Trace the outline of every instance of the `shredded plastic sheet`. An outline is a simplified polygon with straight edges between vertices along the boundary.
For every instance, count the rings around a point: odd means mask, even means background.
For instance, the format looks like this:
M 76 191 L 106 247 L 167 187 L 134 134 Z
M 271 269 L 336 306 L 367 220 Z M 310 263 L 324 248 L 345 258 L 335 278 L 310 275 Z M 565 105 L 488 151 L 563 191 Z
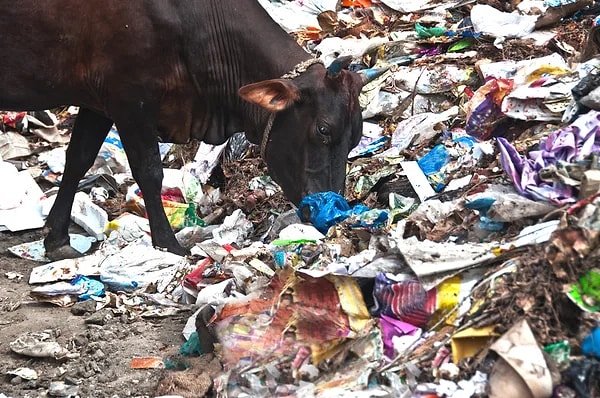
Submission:
M 56 336 L 54 334 L 51 330 L 45 330 L 40 332 L 25 332 L 18 336 L 17 339 L 9 343 L 9 346 L 12 351 L 18 354 L 36 358 L 44 358 L 46 357 L 59 359 L 71 356 L 72 358 L 76 354 L 70 354 L 68 350 L 55 341 Z
M 44 199 L 44 194 L 28 171 L 17 171 L 14 165 L 7 162 L 0 161 L 0 179 L 4 187 L 8 187 L 9 189 L 3 188 L 0 192 L 0 231 L 8 230 L 13 231 L 17 231 L 36 228 L 40 228 L 44 226 L 44 216 L 42 213 L 42 203 Z
M 436 1 L 426 0 L 382 0 L 381 2 L 387 6 L 397 11 L 404 13 L 409 13 L 426 9 L 432 8 L 436 5 Z M 448 2 L 452 4 L 448 5 L 448 6 L 456 4 L 456 2 Z
M 210 177 L 214 169 L 217 165 L 222 154 L 225 148 L 228 143 L 224 143 L 220 145 L 212 145 L 201 142 L 197 152 L 192 163 L 188 163 L 185 167 L 186 170 L 204 184 L 206 184 Z
M 184 267 L 186 263 L 183 257 L 156 249 L 152 247 L 146 247 L 142 245 L 129 245 L 122 250 L 101 260 L 101 264 L 102 268 L 100 276 L 101 281 L 110 288 L 116 291 L 133 291 L 137 289 L 142 289 L 153 283 L 158 283 L 157 291 L 162 292 L 178 270 Z
M 360 57 L 365 51 L 373 46 L 381 45 L 390 41 L 386 38 L 379 37 L 369 38 L 357 38 L 351 37 L 343 39 L 338 37 L 326 37 L 315 47 L 315 51 L 320 54 L 319 58 L 327 65 L 328 65 L 335 59 L 340 56 L 350 55 L 354 57 Z
M 394 83 L 397 88 L 412 93 L 413 91 L 419 94 L 437 94 L 451 92 L 456 86 L 474 81 L 476 75 L 473 68 L 460 68 L 456 66 L 446 64 L 442 66 L 437 65 L 431 66 L 417 67 L 413 66 L 399 67 L 393 74 Z
M 108 215 L 104 209 L 94 203 L 86 193 L 82 192 L 77 192 L 74 198 L 71 214 L 71 219 L 85 230 L 88 234 L 96 239 L 96 240 L 101 241 L 105 239 L 104 231 L 108 223 Z
M 565 110 L 571 98 L 571 88 L 575 85 L 574 82 L 566 83 L 553 77 L 547 77 L 537 80 L 528 85 L 518 87 L 505 97 L 502 104 L 502 112 L 507 116 L 515 119 L 526 120 L 551 121 L 560 121 Z
M 41 285 L 32 289 L 30 294 L 35 299 L 42 302 L 49 302 L 64 307 L 72 306 L 76 301 L 82 301 L 87 300 L 93 297 L 104 296 L 104 284 L 98 280 L 79 275 L 70 282 L 57 282 L 50 284 Z
M 514 222 L 524 218 L 541 217 L 556 209 L 552 204 L 544 202 L 534 201 L 517 193 L 512 186 L 508 186 L 496 184 L 489 184 L 487 189 L 483 192 L 468 196 L 468 200 L 475 200 L 481 198 L 492 198 L 496 200 L 490 207 L 487 214 L 493 221 L 510 222 Z
M 444 112 L 440 113 L 433 113 L 429 112 L 417 114 L 399 122 L 392 136 L 390 148 L 377 156 L 399 156 L 401 151 L 413 145 L 417 145 L 426 142 L 439 134 L 440 130 L 447 128 L 443 123 L 458 115 L 459 108 L 454 106 Z
M 376 276 L 373 293 L 376 304 L 373 310 L 375 316 L 386 315 L 418 327 L 423 327 L 427 325 L 435 309 L 435 290 L 427 292 L 416 278 L 398 279 L 391 275 L 382 273 Z
M 376 276 L 373 293 L 375 304 L 372 310 L 373 315 L 379 317 L 386 316 L 409 324 L 419 328 L 425 328 L 434 324 L 444 316 L 452 311 L 459 303 L 468 296 L 474 284 L 479 278 L 477 274 L 457 276 L 448 279 L 434 287 L 429 288 L 412 275 L 404 274 L 393 275 L 386 273 L 381 273 Z M 386 334 L 384 331 L 384 343 Z M 449 318 L 454 319 L 455 315 Z
M 559 7 L 574 3 L 578 0 L 544 0 L 544 4 L 549 7 Z
M 502 112 L 509 117 L 522 120 L 555 121 L 561 120 L 562 116 L 572 96 L 570 91 L 576 84 L 578 80 L 575 76 L 571 75 L 571 71 L 566 61 L 559 55 L 555 53 L 551 55 L 513 64 L 517 67 L 513 76 L 514 90 L 505 97 L 502 104 Z
M 421 329 L 408 323 L 397 320 L 393 317 L 382 314 L 380 317 L 380 323 L 382 331 L 382 335 L 384 346 L 384 354 L 390 359 L 396 358 L 402 346 L 408 346 L 420 337 L 422 333 Z M 403 344 L 405 342 L 408 344 Z
M 109 244 L 104 245 L 102 249 L 97 251 L 90 255 L 73 259 L 66 259 L 46 264 L 33 268 L 29 280 L 30 284 L 44 283 L 62 280 L 71 280 L 78 275 L 93 276 L 99 276 L 108 288 L 112 288 L 116 291 L 132 291 L 145 288 L 152 283 L 156 283 L 158 293 L 163 292 L 167 287 L 177 272 L 185 267 L 187 263 L 184 257 L 153 248 L 150 241 L 150 237 L 146 236 L 122 249 Z
M 111 175 L 119 173 L 126 173 L 127 175 L 131 175 L 131 171 L 129 165 L 119 134 L 116 129 L 112 128 L 107 135 L 102 145 L 94 163 L 91 169 L 94 174 L 98 174 L 103 173 Z
M 31 155 L 32 151 L 28 141 L 25 137 L 18 133 L 10 131 L 0 133 L 0 159 L 5 159 L 7 160 L 15 158 L 19 158 Z
M 348 158 L 363 156 L 373 153 L 384 147 L 388 140 L 388 137 L 383 134 L 383 128 L 375 123 L 363 122 L 363 133 L 360 141 L 358 145 L 350 151 Z
M 581 116 L 573 124 L 557 130 L 547 137 L 540 140 L 539 150 L 530 152 L 527 157 L 520 155 L 512 144 L 500 136 L 497 140 L 500 151 L 500 158 L 503 169 L 511 179 L 519 193 L 532 199 L 548 201 L 557 204 L 574 203 L 576 199 L 577 190 L 575 186 L 568 185 L 561 179 L 557 177 L 553 179 L 543 178 L 549 168 L 567 164 L 583 163 L 588 155 L 600 152 L 600 133 L 598 125 L 600 118 L 600 111 L 591 111 Z M 560 175 L 560 169 L 556 173 Z
M 351 277 L 331 275 L 319 278 L 313 278 L 307 275 L 298 276 L 288 269 L 273 278 L 268 288 L 259 298 L 247 301 L 225 304 L 216 321 L 216 332 L 222 344 L 224 361 L 231 366 L 257 362 L 266 363 L 275 358 L 291 360 L 293 368 L 297 369 L 311 357 L 314 365 L 334 354 L 335 348 L 348 339 L 367 333 L 370 329 L 370 317 L 357 283 Z
M 450 155 L 444 144 L 438 144 L 429 152 L 418 161 L 419 166 L 423 172 L 428 178 L 432 184 L 436 192 L 441 191 L 445 185 L 444 180 L 445 179 L 442 170 L 450 161 Z

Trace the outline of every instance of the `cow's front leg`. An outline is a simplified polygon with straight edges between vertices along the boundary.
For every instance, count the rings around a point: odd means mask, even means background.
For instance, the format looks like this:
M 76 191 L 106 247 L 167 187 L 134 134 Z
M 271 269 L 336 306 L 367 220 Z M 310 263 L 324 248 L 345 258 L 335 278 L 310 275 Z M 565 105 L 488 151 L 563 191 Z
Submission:
M 46 222 L 46 226 L 49 231 L 44 241 L 47 257 L 53 260 L 78 257 L 82 255 L 71 247 L 68 232 L 70 221 L 70 216 L 74 198 L 80 180 L 93 164 L 104 140 L 113 123 L 110 119 L 82 107 L 76 118 L 69 145 L 66 152 L 66 158 L 65 169 L 58 194 Z
M 173 253 L 181 255 L 189 254 L 187 250 L 181 247 L 177 240 L 165 214 L 160 195 L 162 187 L 163 172 L 158 147 L 158 143 L 155 130 L 146 125 L 146 129 L 142 128 L 143 124 L 130 123 L 132 119 L 124 123 L 116 122 L 132 173 L 142 192 L 151 230 L 153 246 L 164 248 Z

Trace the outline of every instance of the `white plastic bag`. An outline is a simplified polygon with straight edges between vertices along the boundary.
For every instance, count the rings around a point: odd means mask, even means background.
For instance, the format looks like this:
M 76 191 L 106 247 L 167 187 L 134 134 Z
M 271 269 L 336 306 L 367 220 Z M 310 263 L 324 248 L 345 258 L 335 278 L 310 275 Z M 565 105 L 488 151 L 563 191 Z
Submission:
M 476 4 L 471 11 L 471 21 L 476 32 L 490 35 L 497 38 L 521 38 L 529 34 L 534 31 L 536 22 L 538 18 L 537 16 L 520 15 L 516 13 L 508 13 L 500 11 L 493 7 L 488 5 Z

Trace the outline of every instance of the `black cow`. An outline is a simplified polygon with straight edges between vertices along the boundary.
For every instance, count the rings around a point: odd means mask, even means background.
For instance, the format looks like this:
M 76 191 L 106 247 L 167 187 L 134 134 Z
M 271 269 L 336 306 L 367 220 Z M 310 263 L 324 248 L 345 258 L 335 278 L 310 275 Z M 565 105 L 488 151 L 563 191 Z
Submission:
M 117 126 L 134 176 L 143 193 L 151 227 L 153 244 L 179 254 L 187 253 L 177 242 L 165 216 L 160 199 L 162 172 L 157 145 L 158 140 L 185 144 L 192 138 L 219 145 L 235 132 L 245 131 L 250 142 L 259 144 L 271 175 L 292 202 L 298 203 L 306 193 L 329 190 L 343 191 L 347 154 L 360 138 L 362 125 L 361 114 L 357 98 L 363 84 L 361 75 L 344 70 L 332 72 L 312 61 L 307 53 L 273 21 L 256 1 L 247 0 L 0 0 L 0 54 L 0 109 L 21 110 L 39 110 L 67 104 L 80 106 L 67 152 L 66 168 L 56 202 L 47 220 L 46 255 L 55 259 L 78 255 L 69 245 L 68 231 L 70 210 L 78 183 L 92 164 L 112 124 Z

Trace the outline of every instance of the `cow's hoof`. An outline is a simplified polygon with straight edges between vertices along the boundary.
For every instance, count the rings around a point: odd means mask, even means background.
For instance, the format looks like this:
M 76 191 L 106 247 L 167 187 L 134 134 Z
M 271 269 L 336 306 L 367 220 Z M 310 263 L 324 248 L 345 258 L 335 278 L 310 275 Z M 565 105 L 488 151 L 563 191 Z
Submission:
M 178 247 L 173 247 L 165 249 L 167 250 L 167 251 L 184 257 L 190 255 L 191 253 L 190 251 L 180 246 L 176 246 Z
M 46 250 L 46 257 L 52 261 L 56 261 L 66 259 L 78 258 L 83 256 L 83 254 L 79 252 L 70 246 L 69 245 L 65 245 L 51 250 Z
M 190 250 L 186 249 L 182 247 L 178 247 L 174 253 L 179 255 L 182 256 L 187 256 L 191 254 Z
M 170 246 L 172 247 L 166 246 L 154 245 L 155 248 L 159 250 L 165 251 L 181 256 L 185 256 L 183 257 L 190 255 L 191 253 L 189 250 L 182 247 L 178 245 L 176 246 Z

